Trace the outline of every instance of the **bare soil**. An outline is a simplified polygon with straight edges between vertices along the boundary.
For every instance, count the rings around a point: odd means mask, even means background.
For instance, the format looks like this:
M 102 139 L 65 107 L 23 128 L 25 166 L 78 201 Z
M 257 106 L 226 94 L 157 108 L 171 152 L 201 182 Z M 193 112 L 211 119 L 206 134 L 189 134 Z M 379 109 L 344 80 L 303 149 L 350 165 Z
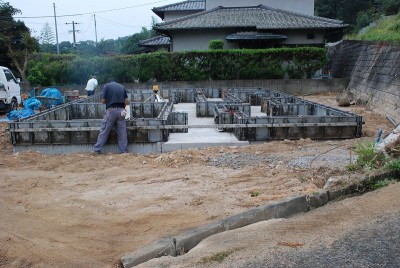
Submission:
M 384 135 L 393 129 L 393 125 L 383 116 L 377 114 L 362 106 L 351 106 L 343 109 L 362 115 L 364 119 L 363 137 L 359 139 L 335 141 L 313 141 L 309 140 L 268 142 L 240 147 L 217 147 L 148 155 L 125 154 L 121 155 L 107 154 L 96 156 L 88 154 L 46 155 L 35 152 L 13 153 L 6 128 L 7 123 L 0 123 L 0 266 L 9 267 L 117 267 L 121 256 L 162 238 L 174 235 L 186 230 L 242 212 L 250 208 L 289 196 L 301 194 L 311 194 L 320 190 L 330 176 L 346 174 L 345 165 L 355 160 L 351 149 L 357 142 L 365 140 L 372 141 L 381 127 Z M 305 97 L 308 99 L 336 107 L 335 94 Z

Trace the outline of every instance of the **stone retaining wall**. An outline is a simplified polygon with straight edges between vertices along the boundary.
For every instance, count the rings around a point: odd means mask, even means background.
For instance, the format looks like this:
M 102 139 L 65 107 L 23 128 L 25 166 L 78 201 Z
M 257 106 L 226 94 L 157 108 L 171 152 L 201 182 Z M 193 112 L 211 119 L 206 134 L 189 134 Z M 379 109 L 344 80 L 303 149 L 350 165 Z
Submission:
M 371 42 L 346 40 L 329 49 L 329 54 L 332 61 L 331 71 L 333 76 L 337 78 L 349 78 L 350 80 L 347 90 L 355 93 L 356 98 L 367 104 L 376 112 L 393 118 L 398 123 L 400 123 L 400 47 L 382 42 Z

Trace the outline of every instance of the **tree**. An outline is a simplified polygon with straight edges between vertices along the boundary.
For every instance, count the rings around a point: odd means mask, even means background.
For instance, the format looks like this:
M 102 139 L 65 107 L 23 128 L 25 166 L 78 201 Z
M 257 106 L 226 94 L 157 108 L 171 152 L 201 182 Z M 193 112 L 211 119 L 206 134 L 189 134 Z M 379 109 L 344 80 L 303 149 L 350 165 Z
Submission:
M 53 52 L 54 50 L 54 45 L 55 35 L 53 31 L 48 22 L 46 22 L 43 27 L 41 31 L 40 36 L 41 51 L 46 52 Z
M 32 53 L 38 50 L 39 46 L 38 41 L 33 37 L 31 35 L 29 30 L 22 21 L 15 21 L 12 16 L 22 12 L 20 10 L 13 7 L 7 2 L 0 2 L 0 17 L 2 22 L 0 25 L 0 49 L 5 52 L 0 59 L 0 64 L 8 66 L 10 65 L 18 69 L 19 72 L 23 81 L 27 81 L 26 76 L 27 63 Z
M 129 37 L 125 44 L 122 48 L 122 53 L 129 54 L 135 54 L 139 53 L 143 50 L 142 49 L 139 45 L 140 40 L 141 41 L 155 36 L 155 32 L 153 30 L 149 30 L 145 27 L 142 27 L 142 29 L 140 33 L 136 33 L 130 36 Z

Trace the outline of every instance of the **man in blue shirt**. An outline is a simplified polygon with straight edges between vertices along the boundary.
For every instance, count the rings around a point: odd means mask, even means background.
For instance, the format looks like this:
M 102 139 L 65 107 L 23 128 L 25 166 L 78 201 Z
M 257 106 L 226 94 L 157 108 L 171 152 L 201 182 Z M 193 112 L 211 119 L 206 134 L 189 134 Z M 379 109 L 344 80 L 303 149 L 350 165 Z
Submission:
M 104 85 L 103 89 L 101 102 L 106 104 L 106 112 L 101 123 L 101 127 L 97 141 L 94 146 L 93 150 L 95 154 L 100 154 L 101 150 L 106 143 L 108 139 L 111 130 L 115 125 L 117 132 L 117 136 L 119 148 L 120 153 L 127 153 L 127 147 L 128 143 L 127 138 L 127 131 L 125 118 L 126 114 L 125 106 L 129 104 L 127 92 L 124 86 L 116 82 L 112 79 L 109 79 L 110 82 Z

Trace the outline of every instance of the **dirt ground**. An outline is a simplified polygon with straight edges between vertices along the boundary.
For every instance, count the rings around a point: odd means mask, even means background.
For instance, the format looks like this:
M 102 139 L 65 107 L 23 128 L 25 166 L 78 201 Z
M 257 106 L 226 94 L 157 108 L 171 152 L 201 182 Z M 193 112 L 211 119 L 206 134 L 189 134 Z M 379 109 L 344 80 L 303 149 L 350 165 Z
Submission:
M 143 155 L 131 154 L 116 155 L 110 154 L 95 156 L 88 154 L 46 155 L 35 152 L 13 153 L 6 130 L 7 124 L 0 122 L 0 266 L 9 267 L 117 267 L 121 255 L 142 247 L 156 240 L 177 234 L 182 231 L 236 214 L 270 201 L 299 194 L 311 194 L 320 190 L 330 176 L 345 174 L 344 166 L 355 159 L 350 148 L 361 140 L 372 141 L 381 127 L 384 135 L 395 128 L 385 117 L 377 114 L 362 106 L 352 106 L 345 109 L 363 116 L 365 123 L 363 127 L 363 137 L 359 139 L 338 141 L 313 141 L 309 140 L 269 142 L 241 147 L 219 147 Z M 305 97 L 311 100 L 336 107 L 335 94 Z

